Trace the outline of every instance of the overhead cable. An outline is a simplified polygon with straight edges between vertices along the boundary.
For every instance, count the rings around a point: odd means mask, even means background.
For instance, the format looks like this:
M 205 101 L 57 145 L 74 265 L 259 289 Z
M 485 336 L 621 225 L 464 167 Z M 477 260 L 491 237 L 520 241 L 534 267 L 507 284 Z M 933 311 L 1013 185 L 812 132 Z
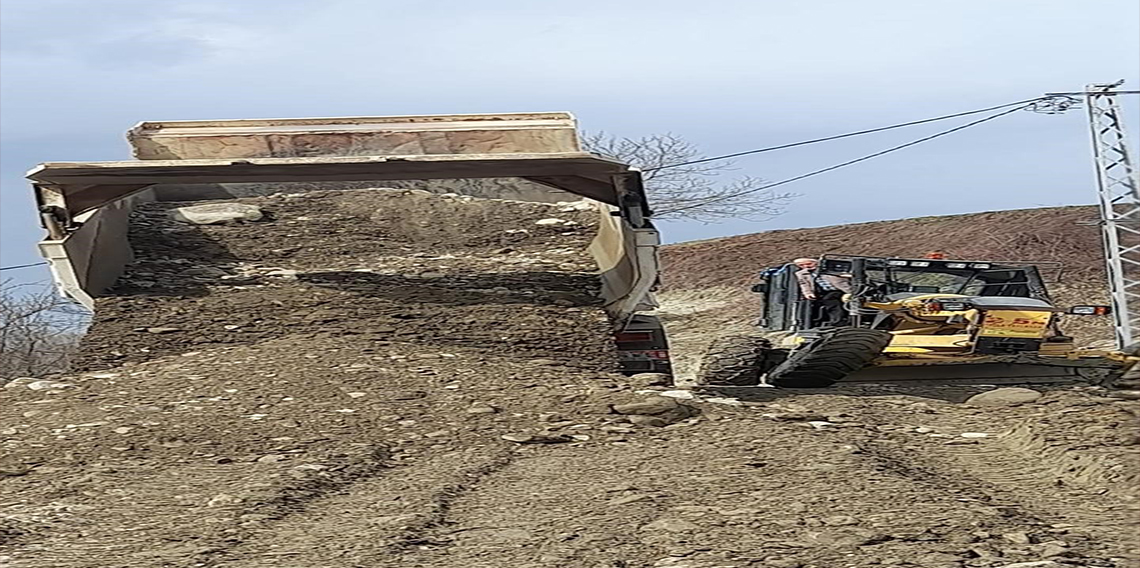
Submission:
M 1032 103 L 1041 99 L 1033 99 L 1029 101 L 1022 101 L 1020 106 L 946 130 L 909 142 L 858 158 L 776 182 L 707 199 L 687 206 L 669 209 L 669 213 L 691 209 L 765 190 L 797 181 L 865 161 L 953 133 L 1005 116 L 1029 107 Z
M 4 267 L 0 267 L 0 271 L 4 271 L 25 268 L 43 265 L 48 264 L 47 262 L 39 262 L 27 264 L 10 266 Z
M 886 126 L 820 138 L 768 147 L 716 156 L 650 168 L 642 171 L 649 172 L 721 160 L 784 149 L 873 133 L 922 124 L 993 111 L 1015 106 L 1029 104 L 1049 98 L 1049 95 L 990 107 Z

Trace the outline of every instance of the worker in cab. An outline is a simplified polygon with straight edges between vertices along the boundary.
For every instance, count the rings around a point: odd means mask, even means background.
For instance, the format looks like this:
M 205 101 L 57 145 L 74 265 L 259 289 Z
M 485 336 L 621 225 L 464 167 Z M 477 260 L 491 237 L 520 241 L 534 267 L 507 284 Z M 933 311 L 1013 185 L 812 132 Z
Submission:
M 819 265 L 817 259 L 807 258 L 799 258 L 792 262 L 798 269 L 795 275 L 803 296 L 812 301 L 812 315 L 813 325 L 836 326 L 843 325 L 847 316 L 843 299 L 844 295 L 851 293 L 852 289 L 849 278 L 840 275 L 822 274 L 818 271 Z

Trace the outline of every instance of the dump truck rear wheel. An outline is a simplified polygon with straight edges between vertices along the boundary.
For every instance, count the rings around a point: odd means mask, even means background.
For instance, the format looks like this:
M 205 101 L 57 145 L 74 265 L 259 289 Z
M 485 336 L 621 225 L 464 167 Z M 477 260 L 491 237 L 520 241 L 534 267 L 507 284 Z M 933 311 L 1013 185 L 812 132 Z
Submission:
M 794 388 L 823 388 L 831 386 L 849 374 L 864 367 L 877 357 L 890 342 L 893 335 L 883 331 L 858 328 L 845 328 L 827 332 L 812 342 L 791 352 L 787 359 L 767 373 L 765 379 L 767 383 L 777 387 Z
M 718 338 L 709 346 L 702 360 L 698 376 L 698 383 L 709 385 L 736 386 L 753 386 L 759 384 L 765 362 L 772 356 L 771 342 L 760 335 L 738 335 Z

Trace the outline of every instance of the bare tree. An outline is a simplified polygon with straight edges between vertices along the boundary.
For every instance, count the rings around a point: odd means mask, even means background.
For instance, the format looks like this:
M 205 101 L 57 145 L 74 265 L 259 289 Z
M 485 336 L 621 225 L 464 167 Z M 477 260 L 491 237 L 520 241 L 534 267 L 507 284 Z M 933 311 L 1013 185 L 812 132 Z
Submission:
M 26 376 L 37 377 L 66 371 L 75 352 L 84 326 L 90 316 L 86 310 L 61 296 L 51 288 L 31 284 L 15 285 L 10 280 L 0 283 L 0 377 L 7 378 Z
M 584 135 L 583 144 L 589 151 L 616 159 L 641 169 L 651 204 L 658 218 L 680 218 L 707 221 L 735 218 L 742 219 L 765 219 L 781 214 L 787 203 L 796 195 L 763 188 L 765 181 L 756 178 L 744 177 L 725 182 L 721 176 L 735 168 L 731 161 L 717 161 L 675 166 L 707 158 L 693 144 L 672 134 L 651 135 L 638 138 L 620 138 L 601 132 Z

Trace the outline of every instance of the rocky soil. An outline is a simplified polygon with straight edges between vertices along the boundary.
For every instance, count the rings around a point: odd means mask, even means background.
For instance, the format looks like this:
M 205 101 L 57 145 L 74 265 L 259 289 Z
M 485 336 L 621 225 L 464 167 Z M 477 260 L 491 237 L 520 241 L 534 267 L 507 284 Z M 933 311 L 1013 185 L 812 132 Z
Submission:
M 12 380 L 0 394 L 0 564 L 17 568 L 80 567 L 832 568 L 869 566 L 1046 568 L 1135 566 L 1140 404 L 1093 389 L 1057 389 L 988 406 L 964 402 L 982 389 L 947 388 L 708 392 L 674 390 L 655 375 L 617 376 L 605 315 L 597 305 L 593 266 L 585 253 L 595 213 L 573 205 L 478 200 L 413 191 L 360 190 L 241 199 L 265 212 L 262 220 L 200 226 L 174 222 L 159 203 L 139 210 L 131 237 L 139 256 L 126 277 L 100 303 L 78 374 L 42 381 Z M 671 325 L 684 325 L 680 308 Z

